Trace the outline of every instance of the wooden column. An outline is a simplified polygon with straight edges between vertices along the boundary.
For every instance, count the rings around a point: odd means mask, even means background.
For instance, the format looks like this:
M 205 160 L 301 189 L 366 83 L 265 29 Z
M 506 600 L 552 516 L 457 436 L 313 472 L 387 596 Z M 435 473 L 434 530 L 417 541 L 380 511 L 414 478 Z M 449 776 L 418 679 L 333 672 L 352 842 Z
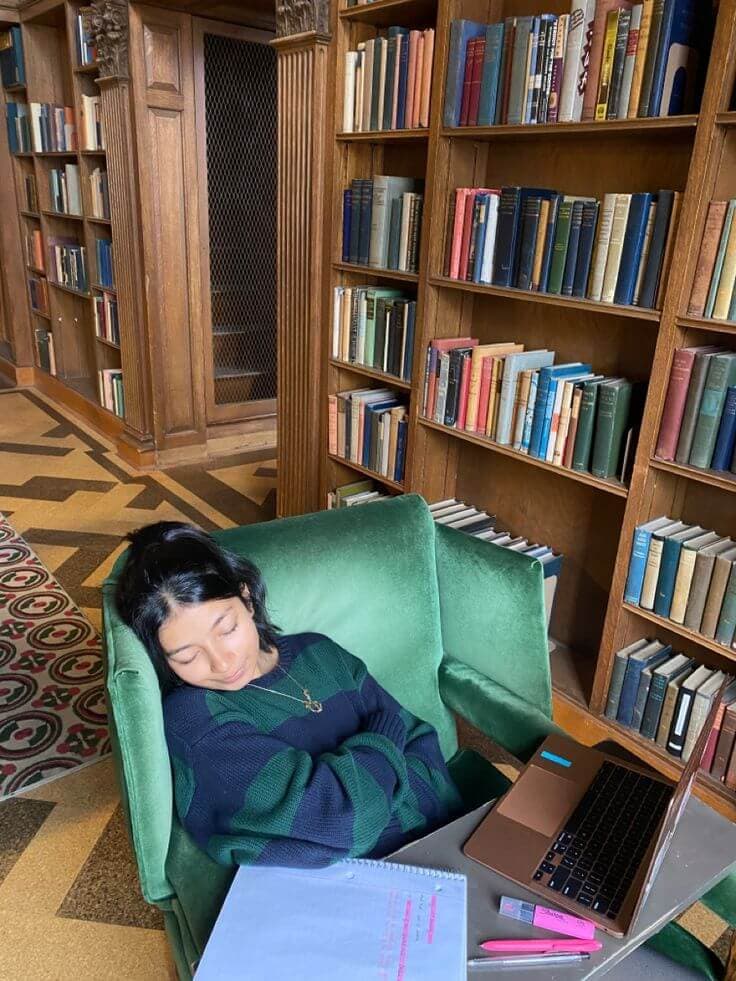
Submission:
M 317 510 L 325 506 L 319 495 L 324 392 L 321 347 L 327 310 L 325 277 L 331 249 L 329 239 L 329 170 L 326 138 L 331 122 L 329 0 L 278 0 L 276 9 L 278 37 L 273 42 L 278 56 L 279 173 L 278 220 L 278 515 L 287 516 Z
M 98 53 L 102 116 L 106 142 L 110 206 L 113 233 L 115 269 L 121 342 L 121 358 L 125 395 L 125 428 L 123 440 L 130 448 L 135 463 L 153 462 L 151 379 L 146 319 L 144 308 L 144 279 L 142 263 L 143 251 L 139 221 L 140 203 L 136 173 L 136 145 L 132 114 L 132 96 L 129 68 L 129 6 L 127 0 L 94 0 L 86 10 Z

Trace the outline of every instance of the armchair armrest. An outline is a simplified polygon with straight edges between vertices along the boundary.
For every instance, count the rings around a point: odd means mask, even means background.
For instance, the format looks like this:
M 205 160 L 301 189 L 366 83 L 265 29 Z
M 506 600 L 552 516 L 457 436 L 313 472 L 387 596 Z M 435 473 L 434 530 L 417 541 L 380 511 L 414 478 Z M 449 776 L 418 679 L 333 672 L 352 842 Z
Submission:
M 562 732 L 543 711 L 517 694 L 459 660 L 446 654 L 439 668 L 439 694 L 447 706 L 500 746 L 523 761 L 528 760 L 549 733 Z

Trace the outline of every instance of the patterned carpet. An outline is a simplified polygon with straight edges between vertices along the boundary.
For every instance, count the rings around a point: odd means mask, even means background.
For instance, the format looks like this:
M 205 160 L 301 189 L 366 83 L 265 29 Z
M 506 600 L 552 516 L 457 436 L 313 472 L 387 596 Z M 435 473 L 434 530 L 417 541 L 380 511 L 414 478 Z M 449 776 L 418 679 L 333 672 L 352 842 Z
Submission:
M 111 763 L 109 758 L 0 804 L 0 981 L 87 981 L 159 981 L 176 978 L 157 911 L 142 902 Z M 219 460 L 206 467 L 185 467 L 165 473 L 139 474 L 120 461 L 100 437 L 32 392 L 0 391 L 0 509 L 94 626 L 100 628 L 99 587 L 123 547 L 121 540 L 127 531 L 158 519 L 190 520 L 209 530 L 269 519 L 275 515 L 275 453 L 271 450 Z M 726 959 L 730 934 L 725 923 L 698 903 L 679 920 Z M 513 777 L 510 761 L 468 727 L 460 727 L 460 744 L 480 749 Z

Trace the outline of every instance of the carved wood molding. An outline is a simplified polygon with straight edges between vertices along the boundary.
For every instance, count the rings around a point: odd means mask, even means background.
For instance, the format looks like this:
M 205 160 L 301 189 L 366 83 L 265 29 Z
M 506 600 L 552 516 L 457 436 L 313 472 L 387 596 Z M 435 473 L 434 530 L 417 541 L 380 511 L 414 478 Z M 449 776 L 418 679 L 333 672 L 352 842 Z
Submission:
M 82 8 L 82 12 L 86 19 L 97 51 L 100 78 L 129 78 L 129 0 L 93 0 L 89 6 Z
M 295 35 L 310 33 L 315 33 L 325 37 L 329 37 L 330 6 L 328 0 L 276 0 L 276 38 L 283 38 Z

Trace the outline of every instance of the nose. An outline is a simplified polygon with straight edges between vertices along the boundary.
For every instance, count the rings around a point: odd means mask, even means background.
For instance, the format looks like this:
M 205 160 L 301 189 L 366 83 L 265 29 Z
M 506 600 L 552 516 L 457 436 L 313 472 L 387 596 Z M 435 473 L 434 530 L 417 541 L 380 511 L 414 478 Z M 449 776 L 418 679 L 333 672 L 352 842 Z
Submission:
M 219 650 L 213 649 L 210 654 L 210 666 L 213 674 L 222 674 L 226 675 L 232 672 L 234 658 L 230 652 L 223 650 Z

